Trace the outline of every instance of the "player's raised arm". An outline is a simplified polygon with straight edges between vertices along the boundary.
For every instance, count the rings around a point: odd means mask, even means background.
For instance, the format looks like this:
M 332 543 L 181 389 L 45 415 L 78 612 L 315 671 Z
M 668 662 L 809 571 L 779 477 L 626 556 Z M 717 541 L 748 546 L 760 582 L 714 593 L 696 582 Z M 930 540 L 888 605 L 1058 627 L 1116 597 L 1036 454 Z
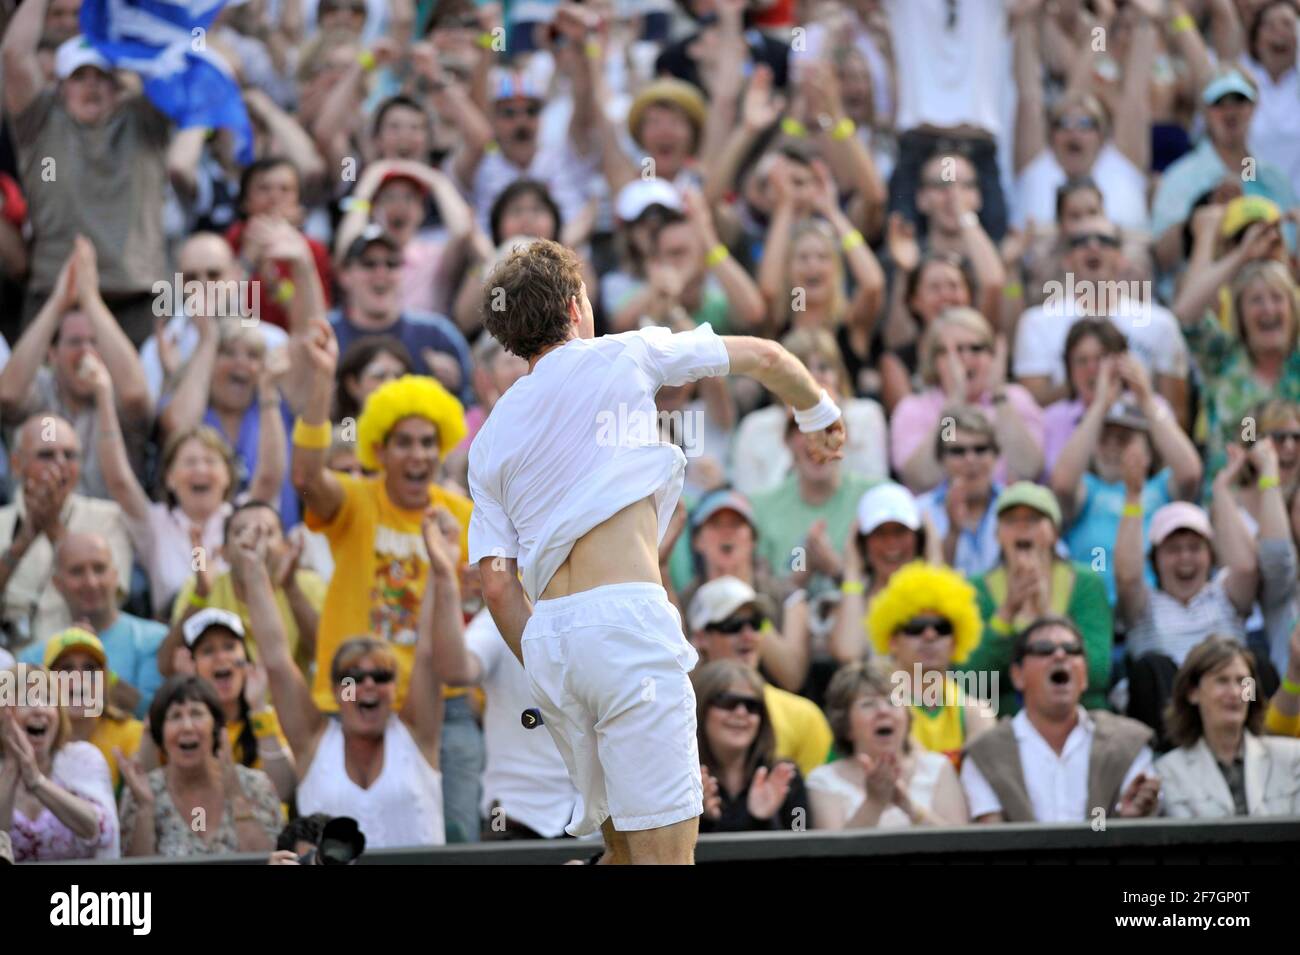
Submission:
M 841 413 L 833 401 L 800 360 L 775 341 L 755 337 L 724 336 L 722 340 L 726 348 L 730 363 L 730 373 L 752 377 L 788 405 L 795 409 L 795 418 L 801 430 L 809 434 L 811 452 L 816 459 L 825 460 L 842 458 L 846 434 Z

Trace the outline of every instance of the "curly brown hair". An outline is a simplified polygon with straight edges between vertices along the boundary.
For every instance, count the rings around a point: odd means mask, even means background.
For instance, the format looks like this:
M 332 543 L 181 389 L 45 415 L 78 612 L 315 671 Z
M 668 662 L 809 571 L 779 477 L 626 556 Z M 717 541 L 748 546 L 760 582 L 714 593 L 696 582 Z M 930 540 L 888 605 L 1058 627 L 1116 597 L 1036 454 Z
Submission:
M 1194 745 L 1204 733 L 1200 709 L 1188 699 L 1190 691 L 1198 686 L 1205 676 L 1238 657 L 1242 658 L 1249 671 L 1253 692 L 1248 702 L 1246 729 L 1257 735 L 1261 734 L 1265 713 L 1265 702 L 1258 693 L 1259 677 L 1254 654 L 1243 645 L 1230 637 L 1211 635 L 1191 650 L 1177 674 L 1165 714 L 1165 725 L 1167 736 L 1174 746 L 1187 747 Z
M 485 327 L 508 351 L 525 359 L 531 359 L 549 346 L 565 342 L 570 336 L 569 302 L 582 296 L 583 283 L 580 260 L 573 252 L 556 242 L 540 239 L 511 253 L 491 271 L 484 284 L 482 306 Z

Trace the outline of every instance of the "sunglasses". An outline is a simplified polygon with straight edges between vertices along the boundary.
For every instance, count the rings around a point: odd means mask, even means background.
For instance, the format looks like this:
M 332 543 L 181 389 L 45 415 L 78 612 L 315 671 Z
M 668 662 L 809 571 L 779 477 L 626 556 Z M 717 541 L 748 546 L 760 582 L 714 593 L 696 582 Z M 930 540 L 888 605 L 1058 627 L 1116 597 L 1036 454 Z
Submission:
M 1267 436 L 1276 444 L 1281 444 L 1288 440 L 1300 443 L 1300 430 L 1277 430 L 1269 432 Z
M 1067 237 L 1067 244 L 1070 249 L 1076 249 L 1095 243 L 1106 248 L 1118 248 L 1121 243 L 1117 236 L 1103 233 L 1084 233 Z
M 1057 650 L 1062 650 L 1068 656 L 1082 656 L 1084 652 L 1083 646 L 1078 641 L 1067 643 L 1058 643 L 1048 640 L 1037 640 L 1028 642 L 1025 648 L 1026 656 L 1042 657 L 1046 658 L 1054 656 Z
M 542 110 L 542 105 L 535 103 L 531 103 L 522 107 L 499 106 L 497 111 L 501 118 L 508 120 L 512 120 L 523 117 L 534 118 L 538 117 Z
M 758 632 L 766 622 L 766 617 L 760 614 L 743 617 L 733 617 L 719 623 L 711 625 L 706 629 L 728 636 L 735 636 L 748 627 Z
M 342 673 L 341 682 L 350 680 L 356 685 L 361 685 L 368 677 L 377 685 L 385 685 L 391 683 L 395 678 L 395 672 L 391 670 L 375 670 L 351 669 Z
M 1057 129 L 1069 131 L 1093 131 L 1099 129 L 1099 123 L 1094 117 L 1088 116 L 1068 118 L 1063 117 L 1054 121 L 1053 126 Z
M 711 701 L 710 706 L 727 712 L 733 712 L 738 706 L 742 706 L 749 715 L 761 716 L 763 712 L 763 701 L 758 698 L 729 693 L 723 693 Z
M 987 442 L 983 444 L 969 445 L 949 445 L 945 446 L 945 455 L 949 457 L 958 458 L 964 458 L 970 455 L 983 456 L 993 453 L 993 446 Z
M 928 630 L 933 629 L 940 638 L 953 636 L 954 630 L 952 623 L 946 618 L 935 615 L 928 615 L 913 618 L 901 626 L 900 631 L 904 636 L 913 637 L 920 637 Z
M 363 270 L 370 271 L 374 271 L 380 269 L 386 269 L 395 271 L 404 268 L 404 262 L 399 258 L 376 259 L 370 259 L 362 258 L 358 260 L 358 264 Z

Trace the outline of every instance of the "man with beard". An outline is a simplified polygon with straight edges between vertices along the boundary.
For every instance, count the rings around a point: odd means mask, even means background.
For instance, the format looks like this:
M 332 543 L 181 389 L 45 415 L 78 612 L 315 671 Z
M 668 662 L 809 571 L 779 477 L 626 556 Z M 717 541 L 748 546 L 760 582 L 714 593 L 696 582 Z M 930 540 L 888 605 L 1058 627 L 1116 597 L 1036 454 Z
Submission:
M 1014 822 L 1080 822 L 1113 815 L 1127 818 L 1153 815 L 1158 808 L 1160 780 L 1152 771 L 1151 731 L 1139 722 L 1102 711 L 1087 711 L 1079 704 L 1087 679 L 1082 636 L 1068 619 L 1048 616 L 1032 623 L 1018 635 L 1013 649 L 1012 680 L 1026 703 L 1015 717 L 980 735 L 966 747 L 960 776 L 972 819 L 981 823 Z
M 53 583 L 54 549 L 68 532 L 96 533 L 108 541 L 119 580 L 130 580 L 132 548 L 122 513 L 117 503 L 81 496 L 74 491 L 79 479 L 82 455 L 80 442 L 71 424 L 55 415 L 37 413 L 19 427 L 10 465 L 19 487 L 14 503 L 0 510 L 0 592 L 3 596 L 3 618 L 10 647 L 22 646 L 34 639 L 40 642 L 73 623 L 67 604 Z

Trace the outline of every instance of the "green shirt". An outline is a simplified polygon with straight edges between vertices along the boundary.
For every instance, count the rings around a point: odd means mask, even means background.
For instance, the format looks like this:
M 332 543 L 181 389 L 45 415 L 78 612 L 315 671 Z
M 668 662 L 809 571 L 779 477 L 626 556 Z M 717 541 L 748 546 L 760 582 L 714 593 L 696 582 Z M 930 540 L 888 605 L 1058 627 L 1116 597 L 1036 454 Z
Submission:
M 1068 595 L 1052 593 L 1052 604 L 1065 601 L 1064 615 L 1078 627 L 1083 636 L 1088 684 L 1080 703 L 1086 710 L 1111 709 L 1107 700 L 1111 674 L 1113 641 L 1112 614 L 1103 579 L 1086 564 L 1070 563 L 1073 574 L 1073 584 Z M 959 669 L 965 671 L 989 671 L 997 674 L 999 695 L 996 700 L 999 718 L 1016 714 L 1020 706 L 1010 675 L 1014 634 L 1002 634 L 990 624 L 998 608 L 984 574 L 972 579 L 984 625 L 981 642 Z
M 792 564 L 798 556 L 801 569 L 807 566 L 805 539 L 812 524 L 821 518 L 826 521 L 828 538 L 838 554 L 842 552 L 846 537 L 855 519 L 858 502 L 866 490 L 880 482 L 842 471 L 841 482 L 834 494 L 822 504 L 814 505 L 805 502 L 799 494 L 798 475 L 792 474 L 774 489 L 753 495 L 751 500 L 758 531 L 757 545 L 759 556 L 766 559 L 774 574 L 782 578 L 794 571 Z

